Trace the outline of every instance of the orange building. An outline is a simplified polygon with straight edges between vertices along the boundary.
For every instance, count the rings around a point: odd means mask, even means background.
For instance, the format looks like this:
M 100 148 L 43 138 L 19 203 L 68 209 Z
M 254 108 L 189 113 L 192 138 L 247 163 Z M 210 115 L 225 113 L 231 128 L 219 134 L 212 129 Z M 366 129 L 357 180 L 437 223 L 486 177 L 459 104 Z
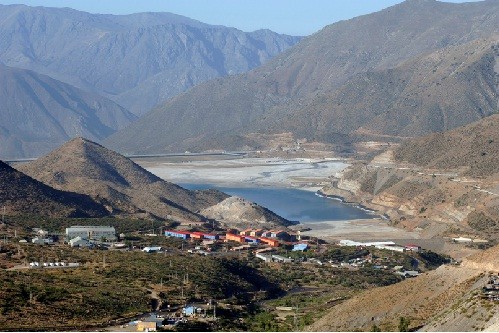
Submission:
M 245 236 L 241 235 L 237 235 L 229 233 L 226 233 L 226 241 L 234 241 L 242 243 L 246 242 L 245 241 Z
M 263 243 L 265 243 L 273 247 L 278 247 L 279 245 L 279 241 L 275 239 L 263 238 L 264 237 L 260 238 L 260 241 Z

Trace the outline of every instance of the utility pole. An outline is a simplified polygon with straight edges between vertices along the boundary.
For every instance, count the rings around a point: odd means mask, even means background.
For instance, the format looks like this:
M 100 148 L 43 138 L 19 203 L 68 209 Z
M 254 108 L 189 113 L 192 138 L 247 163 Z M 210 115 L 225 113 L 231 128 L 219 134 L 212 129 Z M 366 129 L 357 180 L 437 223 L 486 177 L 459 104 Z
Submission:
M 5 214 L 6 208 L 4 204 L 2 214 L 2 224 L 4 224 L 5 218 Z

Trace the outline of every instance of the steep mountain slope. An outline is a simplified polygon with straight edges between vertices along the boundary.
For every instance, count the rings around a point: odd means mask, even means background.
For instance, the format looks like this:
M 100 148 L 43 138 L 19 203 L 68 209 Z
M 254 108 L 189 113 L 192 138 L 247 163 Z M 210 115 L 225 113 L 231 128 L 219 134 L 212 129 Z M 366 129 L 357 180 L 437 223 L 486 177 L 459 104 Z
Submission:
M 88 196 L 54 189 L 18 171 L 1 161 L 0 162 L 0 200 L 2 207 L 7 215 L 30 214 L 41 216 L 66 217 L 100 217 L 108 215 L 107 210 L 101 205 L 94 201 Z
M 285 131 L 294 133 L 299 137 L 324 141 L 329 141 L 337 134 L 348 135 L 352 138 L 359 137 L 406 137 L 419 136 L 435 132 L 444 131 L 473 122 L 498 111 L 499 93 L 499 75 L 495 68 L 499 58 L 499 37 L 488 39 L 478 40 L 455 47 L 445 48 L 407 62 L 393 69 L 359 74 L 337 90 L 315 96 L 304 100 L 291 111 L 286 107 L 277 108 L 276 112 L 266 116 L 266 120 L 251 124 L 250 129 L 274 132 Z
M 490 176 L 499 172 L 499 115 L 493 115 L 482 120 L 460 128 L 447 132 L 435 134 L 407 141 L 403 143 L 394 152 L 394 158 L 400 162 L 404 161 L 421 166 L 430 168 L 449 169 L 464 168 L 464 175 L 485 177 Z
M 452 67 L 438 68 L 439 64 L 426 61 L 403 65 L 407 60 L 448 47 L 456 47 L 483 38 L 490 38 L 499 32 L 499 4 L 496 0 L 461 4 L 453 4 L 422 0 L 409 0 L 380 12 L 333 24 L 303 40 L 291 49 L 276 57 L 266 64 L 246 74 L 212 81 L 199 85 L 152 111 L 133 125 L 109 138 L 106 142 L 116 150 L 130 152 L 177 151 L 187 148 L 219 148 L 224 145 L 231 146 L 239 134 L 269 130 L 261 125 L 270 123 L 276 126 L 272 130 L 283 132 L 298 127 L 302 132 L 311 133 L 326 126 L 320 135 L 330 141 L 343 139 L 342 133 L 333 133 L 338 128 L 351 128 L 349 113 L 351 109 L 341 108 L 329 118 L 339 118 L 332 129 L 327 129 L 331 120 L 324 121 L 321 117 L 340 103 L 347 101 L 353 106 L 374 110 L 395 103 L 401 108 L 407 103 L 413 110 L 417 105 L 411 99 L 420 99 L 440 81 L 417 78 L 435 66 L 440 74 L 449 73 Z M 397 126 L 398 132 L 409 132 L 415 136 L 435 129 L 422 119 L 414 128 Z M 422 109 L 421 116 L 443 104 L 437 94 L 428 99 L 428 106 Z M 378 89 L 381 82 L 383 86 L 372 105 L 361 100 Z M 341 93 L 334 99 L 330 98 L 340 86 L 349 94 L 342 97 Z M 304 107 L 308 103 L 318 107 L 306 122 L 309 111 Z M 485 69 L 479 59 L 475 59 L 476 66 L 470 70 Z M 412 79 L 417 86 L 409 85 L 415 91 L 409 92 L 405 86 Z M 281 126 L 281 120 L 288 118 L 288 128 Z M 468 95 L 474 96 L 474 86 L 470 85 Z M 473 58 L 469 53 L 467 59 L 459 56 L 465 63 Z M 471 79 L 482 81 L 479 73 Z M 374 122 L 384 126 L 383 118 Z M 302 110 L 297 121 L 292 117 Z M 479 95 L 484 85 L 480 84 L 477 89 Z M 402 70 L 388 70 L 402 65 Z M 219 143 L 212 147 L 205 141 Z M 406 83 L 400 83 L 391 79 L 406 80 Z M 399 121 L 410 118 L 406 113 Z M 390 130 L 393 126 L 385 126 L 382 130 Z M 360 108 L 356 111 L 362 113 L 364 109 Z M 443 58 L 446 54 L 436 55 Z M 489 110 L 483 110 L 485 116 Z
M 127 125 L 137 117 L 113 102 L 94 93 L 88 93 L 74 87 L 40 74 L 26 70 L 11 68 L 0 64 L 0 142 L 0 157 L 5 158 L 34 157 L 46 153 L 71 138 L 80 135 L 84 135 L 94 140 L 101 140 Z
M 214 190 L 202 191 L 190 191 L 161 179 L 150 173 L 130 160 L 91 141 L 81 138 L 75 138 L 47 155 L 20 167 L 22 171 L 44 183 L 59 189 L 68 190 L 89 195 L 96 200 L 106 205 L 116 215 L 153 216 L 175 220 L 200 220 L 204 219 L 197 211 L 216 204 L 229 196 L 225 194 Z
M 138 115 L 145 113 L 156 104 L 189 88 L 198 83 L 221 76 L 240 73 L 256 67 L 297 42 L 300 38 L 276 34 L 267 30 L 246 33 L 233 28 L 209 25 L 177 15 L 166 13 L 144 13 L 120 16 L 91 14 L 65 8 L 59 9 L 18 5 L 0 6 L 0 61 L 10 66 L 31 69 L 87 90 L 92 89 L 112 99 Z
M 491 319 L 495 313 L 493 301 L 478 301 L 480 290 L 487 282 L 486 272 L 499 272 L 499 247 L 496 246 L 477 256 L 468 258 L 461 266 L 442 266 L 434 271 L 427 272 L 415 278 L 406 280 L 400 283 L 385 287 L 377 288 L 364 292 L 340 304 L 333 307 L 329 313 L 306 329 L 310 331 L 367 331 L 376 326 L 383 331 L 401 330 L 398 326 L 401 316 L 409 320 L 409 329 L 422 329 L 426 331 L 428 324 L 429 331 L 479 331 L 487 326 L 487 321 Z

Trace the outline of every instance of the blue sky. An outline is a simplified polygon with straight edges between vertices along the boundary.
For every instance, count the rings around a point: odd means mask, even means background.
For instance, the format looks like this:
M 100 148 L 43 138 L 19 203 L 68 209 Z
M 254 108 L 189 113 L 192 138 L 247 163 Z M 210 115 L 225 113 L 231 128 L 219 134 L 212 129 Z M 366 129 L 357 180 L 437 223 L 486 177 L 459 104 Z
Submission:
M 0 4 L 6 4 L 21 3 L 33 6 L 60 7 L 68 7 L 93 13 L 120 14 L 127 14 L 141 12 L 169 12 L 189 17 L 205 23 L 229 26 L 245 31 L 252 31 L 262 28 L 267 28 L 276 32 L 294 35 L 309 35 L 329 24 L 342 20 L 377 11 L 401 2 L 403 0 L 139 0 L 28 0 L 8 1 L 0 0 Z M 459 0 L 447 0 L 444 2 L 470 2 Z

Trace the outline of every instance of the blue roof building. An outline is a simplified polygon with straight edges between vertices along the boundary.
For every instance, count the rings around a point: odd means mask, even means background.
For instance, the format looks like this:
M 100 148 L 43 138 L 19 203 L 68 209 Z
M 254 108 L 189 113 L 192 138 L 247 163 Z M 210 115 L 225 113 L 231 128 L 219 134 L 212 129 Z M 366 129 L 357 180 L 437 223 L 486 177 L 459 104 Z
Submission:
M 174 237 L 179 238 L 186 239 L 190 238 L 190 234 L 186 232 L 178 231 L 174 231 L 168 230 L 163 234 L 168 237 Z
M 303 251 L 307 249 L 308 248 L 308 244 L 304 243 L 297 243 L 299 244 L 295 244 L 292 251 Z

